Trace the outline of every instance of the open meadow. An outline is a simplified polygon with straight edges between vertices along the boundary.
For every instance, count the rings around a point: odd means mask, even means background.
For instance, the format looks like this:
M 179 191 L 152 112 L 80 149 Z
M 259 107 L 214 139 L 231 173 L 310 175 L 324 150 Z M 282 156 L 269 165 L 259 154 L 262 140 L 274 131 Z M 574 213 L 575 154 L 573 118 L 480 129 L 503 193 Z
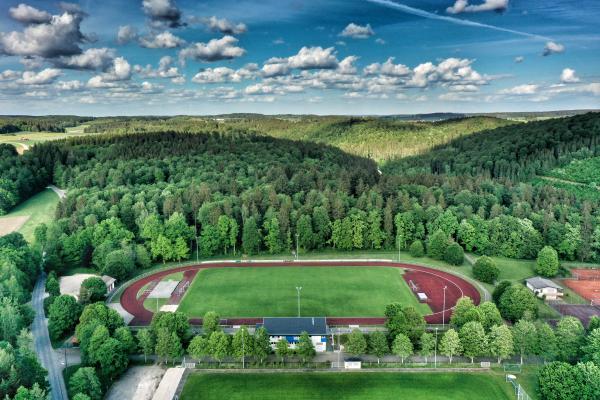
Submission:
M 30 242 L 33 240 L 33 234 L 36 226 L 42 223 L 47 223 L 53 220 L 55 212 L 59 199 L 56 193 L 50 189 L 45 190 L 33 196 L 15 207 L 7 215 L 0 217 L 0 235 L 5 235 L 14 231 L 22 233 L 26 240 Z

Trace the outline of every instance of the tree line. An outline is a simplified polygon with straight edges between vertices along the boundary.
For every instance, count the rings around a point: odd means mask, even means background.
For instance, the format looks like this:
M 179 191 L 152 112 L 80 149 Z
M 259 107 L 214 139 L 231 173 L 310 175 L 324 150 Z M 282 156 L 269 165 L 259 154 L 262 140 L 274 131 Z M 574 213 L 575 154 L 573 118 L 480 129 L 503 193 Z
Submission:
M 2 116 L 0 119 L 0 134 L 12 133 L 24 131 L 29 132 L 65 132 L 66 128 L 75 126 L 91 120 L 89 117 L 69 116 L 46 116 L 42 117 L 22 116 Z

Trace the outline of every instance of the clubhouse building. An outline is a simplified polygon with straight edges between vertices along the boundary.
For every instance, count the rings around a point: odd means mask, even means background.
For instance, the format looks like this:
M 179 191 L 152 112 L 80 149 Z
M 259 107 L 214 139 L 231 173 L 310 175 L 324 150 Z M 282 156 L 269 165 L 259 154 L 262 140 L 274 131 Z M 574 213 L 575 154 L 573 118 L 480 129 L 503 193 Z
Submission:
M 562 298 L 564 289 L 559 285 L 548 279 L 537 276 L 537 277 L 530 278 L 526 279 L 526 286 L 538 297 L 547 300 L 557 300 Z
M 325 317 L 271 317 L 267 318 L 263 318 L 263 323 L 257 325 L 264 327 L 269 334 L 271 347 L 275 349 L 277 343 L 281 338 L 285 338 L 289 344 L 290 348 L 294 349 L 298 343 L 300 335 L 304 332 L 308 333 L 315 348 L 316 352 L 325 352 L 327 345 L 327 326 Z

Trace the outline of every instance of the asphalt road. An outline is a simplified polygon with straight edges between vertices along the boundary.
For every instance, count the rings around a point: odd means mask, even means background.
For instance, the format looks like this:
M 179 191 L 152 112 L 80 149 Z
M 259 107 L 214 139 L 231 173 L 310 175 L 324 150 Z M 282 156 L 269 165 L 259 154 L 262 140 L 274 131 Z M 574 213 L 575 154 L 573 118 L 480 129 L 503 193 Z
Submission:
M 48 332 L 48 324 L 44 314 L 43 303 L 46 277 L 45 275 L 40 277 L 36 283 L 32 296 L 32 305 L 35 311 L 35 318 L 32 327 L 32 332 L 34 339 L 35 350 L 40 361 L 43 366 L 48 372 L 48 379 L 51 389 L 51 400 L 68 400 L 67 392 L 64 380 L 62 374 L 62 370 L 57 359 L 56 353 L 52 347 Z

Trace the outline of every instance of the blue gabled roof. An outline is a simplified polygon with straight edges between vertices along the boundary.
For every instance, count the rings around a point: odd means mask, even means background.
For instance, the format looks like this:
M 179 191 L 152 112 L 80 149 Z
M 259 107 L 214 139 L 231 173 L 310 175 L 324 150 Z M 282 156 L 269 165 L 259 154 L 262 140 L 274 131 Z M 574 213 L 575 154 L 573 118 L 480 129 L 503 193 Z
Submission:
M 269 317 L 263 319 L 263 325 L 269 334 L 273 336 L 299 335 L 303 332 L 307 332 L 310 335 L 320 335 L 322 336 L 327 334 L 326 317 Z

